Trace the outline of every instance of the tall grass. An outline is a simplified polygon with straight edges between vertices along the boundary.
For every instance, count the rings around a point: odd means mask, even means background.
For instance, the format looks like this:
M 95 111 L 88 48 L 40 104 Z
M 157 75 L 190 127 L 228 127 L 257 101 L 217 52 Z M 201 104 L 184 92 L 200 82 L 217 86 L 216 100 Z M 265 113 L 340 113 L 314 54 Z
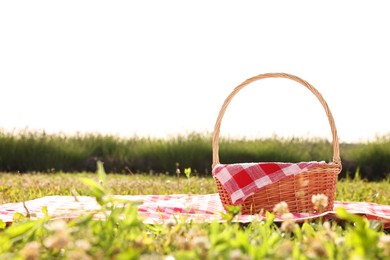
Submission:
M 139 137 L 121 138 L 117 136 L 94 134 L 77 134 L 70 136 L 61 134 L 49 135 L 42 132 L 34 132 L 28 131 L 17 133 L 10 133 L 0 130 L 0 171 L 11 172 L 81 172 L 85 171 L 96 172 L 96 160 L 103 161 L 107 172 L 116 173 L 157 172 L 175 174 L 177 162 L 181 168 L 190 167 L 199 175 L 210 175 L 212 155 L 211 134 L 192 133 L 164 139 L 160 138 Z M 260 161 L 270 161 L 293 162 L 316 160 L 332 161 L 332 144 L 323 139 L 281 138 L 255 139 L 256 140 L 220 138 L 220 156 L 221 163 Z M 390 135 L 378 138 L 370 143 L 340 144 L 340 152 L 342 157 L 343 171 L 341 176 L 345 177 L 348 172 L 354 172 L 360 167 L 361 176 L 370 180 L 378 180 L 387 177 L 390 172 Z
M 349 154 L 350 158 L 355 161 L 357 165 L 358 165 L 363 176 L 371 176 L 377 179 L 388 178 L 390 171 L 390 135 L 386 136 L 378 137 L 373 141 L 357 145 L 350 149 Z

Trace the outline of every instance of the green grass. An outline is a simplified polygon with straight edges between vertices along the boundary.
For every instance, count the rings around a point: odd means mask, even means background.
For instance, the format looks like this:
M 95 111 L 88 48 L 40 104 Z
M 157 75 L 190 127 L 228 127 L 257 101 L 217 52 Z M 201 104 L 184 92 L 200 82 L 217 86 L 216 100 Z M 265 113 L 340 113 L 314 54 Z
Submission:
M 8 133 L 0 130 L 0 171 L 7 172 L 96 172 L 96 160 L 104 161 L 106 171 L 112 173 L 130 173 L 151 172 L 175 174 L 176 162 L 180 163 L 181 168 L 190 167 L 200 175 L 205 176 L 210 176 L 212 155 L 211 134 L 192 133 L 187 135 L 180 135 L 165 139 L 137 137 L 121 138 L 116 136 L 93 134 L 77 134 L 70 136 L 60 134 L 50 135 L 40 132 L 32 132 Z M 332 144 L 326 140 L 320 139 L 288 138 L 249 139 L 228 139 L 221 137 L 219 142 L 220 148 L 220 159 L 222 163 L 261 161 L 270 161 L 293 162 L 317 160 L 332 161 Z M 343 167 L 342 176 L 346 176 L 347 172 L 353 173 L 360 167 L 361 176 L 369 180 L 379 180 L 387 178 L 390 172 L 390 135 L 376 138 L 372 142 L 348 144 L 344 143 L 340 144 L 340 151 Z
M 54 195 L 72 195 L 76 194 L 83 195 L 91 195 L 90 191 L 87 186 L 80 181 L 81 178 L 89 178 L 98 181 L 97 175 L 92 173 L 36 173 L 20 174 L 0 173 L 0 204 L 25 200 L 29 200 L 45 196 Z M 108 174 L 108 180 L 110 187 L 114 194 L 125 195 L 155 194 L 162 195 L 175 193 L 178 194 L 208 194 L 217 192 L 214 180 L 210 177 L 198 177 L 192 176 L 189 181 L 183 176 L 179 178 L 162 174 L 155 175 L 147 174 L 135 174 L 131 175 L 115 174 Z M 363 201 L 376 203 L 390 205 L 390 179 L 385 180 L 378 182 L 369 182 L 356 177 L 353 179 L 340 179 L 337 184 L 336 200 L 345 201 Z
M 231 209 L 225 217 L 227 222 L 197 223 L 182 221 L 151 225 L 143 224 L 138 215 L 135 205 L 104 196 L 106 192 L 103 187 L 109 186 L 113 194 L 164 194 L 183 193 L 204 194 L 217 192 L 213 178 L 195 177 L 178 179 L 174 177 L 163 175 L 127 175 L 113 174 L 105 175 L 101 169 L 98 174 L 79 173 L 71 174 L 60 173 L 44 174 L 0 174 L 0 185 L 1 203 L 28 200 L 48 195 L 71 195 L 75 191 L 81 195 L 95 194 L 102 208 L 97 212 L 89 213 L 69 221 L 51 221 L 49 216 L 39 219 L 19 218 L 9 228 L 0 223 L 0 259 L 344 259 L 388 259 L 390 255 L 390 235 L 386 234 L 380 224 L 340 210 L 337 214 L 341 222 L 329 222 L 320 219 L 298 225 L 287 218 L 280 226 L 273 222 L 274 214 L 268 214 L 266 219 L 243 225 L 229 221 L 238 213 L 235 208 Z M 365 182 L 357 176 L 353 179 L 346 179 L 338 182 L 336 199 L 347 201 L 366 201 L 386 204 L 390 204 L 389 181 L 373 182 Z M 105 220 L 95 220 L 91 217 L 96 213 L 105 215 Z M 94 185 L 83 182 L 79 178 L 87 178 L 94 181 Z
M 386 180 L 379 182 L 369 182 L 361 180 L 347 180 L 343 179 L 345 180 L 340 180 L 337 184 L 336 196 L 336 200 L 343 201 L 360 201 L 377 203 L 381 204 L 390 205 L 390 181 Z
M 29 200 L 45 196 L 54 195 L 72 195 L 76 194 L 83 195 L 92 195 L 87 186 L 80 181 L 81 178 L 89 178 L 98 182 L 98 175 L 90 173 L 54 173 L 16 174 L 0 173 L 0 204 L 25 200 Z M 157 194 L 162 195 L 174 193 L 181 194 L 185 194 L 189 193 L 196 194 L 201 194 L 216 193 L 216 187 L 213 179 L 204 177 L 193 177 L 189 180 L 183 177 L 178 178 L 165 175 L 136 174 L 132 175 L 114 174 L 108 174 L 108 182 L 113 193 L 121 195 Z
M 25 200 L 29 200 L 45 196 L 54 195 L 72 195 L 76 194 L 83 195 L 91 195 L 87 186 L 80 181 L 81 178 L 89 178 L 98 181 L 97 175 L 92 173 L 40 173 L 18 174 L 0 173 L 0 204 Z M 167 175 L 135 174 L 131 175 L 115 174 L 108 174 L 108 180 L 110 187 L 114 194 L 125 195 L 155 194 L 162 195 L 175 193 L 178 194 L 208 194 L 217 192 L 214 180 L 210 177 L 191 177 L 189 181 L 183 176 L 179 178 Z M 363 201 L 376 203 L 390 205 L 390 179 L 377 182 L 369 182 L 356 177 L 353 179 L 340 179 L 337 184 L 336 200 L 345 201 Z

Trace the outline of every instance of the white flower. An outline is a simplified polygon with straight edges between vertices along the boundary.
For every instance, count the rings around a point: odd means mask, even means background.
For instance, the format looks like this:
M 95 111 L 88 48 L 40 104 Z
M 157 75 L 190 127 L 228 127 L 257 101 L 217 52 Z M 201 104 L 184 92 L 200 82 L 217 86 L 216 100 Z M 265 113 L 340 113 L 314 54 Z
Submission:
M 285 213 L 280 217 L 284 220 L 292 220 L 294 218 L 293 214 L 289 213 Z
M 230 251 L 230 255 L 229 259 L 234 260 L 245 260 L 250 259 L 249 256 L 244 255 L 241 251 L 242 250 L 237 249 Z
M 55 249 L 62 249 L 66 247 L 71 241 L 71 237 L 68 235 L 55 234 L 54 236 L 51 236 L 47 238 L 43 241 L 44 246 L 48 248 Z
M 293 219 L 293 215 L 290 213 L 284 213 L 282 216 L 283 221 L 281 226 L 281 230 L 287 233 L 288 233 L 292 232 L 295 227 L 295 220 Z
M 193 243 L 196 248 L 199 248 L 203 250 L 208 250 L 210 246 L 210 243 L 207 237 L 205 236 L 197 236 L 193 239 Z
M 295 226 L 296 225 L 294 220 L 290 219 L 283 221 L 281 227 L 281 229 L 283 232 L 290 233 L 294 230 Z
M 61 231 L 62 231 L 66 230 L 67 226 L 67 223 L 63 220 L 56 220 L 49 222 L 46 226 L 47 230 L 56 232 Z
M 336 247 L 337 246 L 339 247 L 344 246 L 345 242 L 345 238 L 343 237 L 337 237 L 335 240 Z
M 383 249 L 386 256 L 390 256 L 390 235 L 382 235 L 380 238 L 379 242 L 378 243 L 378 247 Z
M 54 220 L 46 225 L 47 230 L 51 231 L 54 233 L 52 235 L 46 238 L 43 242 L 44 246 L 48 248 L 56 249 L 60 249 L 65 248 L 68 244 L 72 242 L 73 239 L 71 235 L 70 236 L 70 231 L 67 227 L 67 223 L 65 221 L 61 220 Z
M 329 221 L 325 221 L 323 224 L 323 228 L 327 231 L 331 230 L 331 226 Z
M 315 209 L 321 212 L 322 211 L 328 206 L 328 197 L 326 195 L 322 194 L 312 195 L 312 202 L 314 206 L 314 210 Z
M 91 247 L 90 243 L 86 240 L 77 240 L 76 242 L 75 240 L 75 245 L 76 247 L 85 251 L 88 251 Z
M 91 260 L 92 258 L 91 256 L 87 255 L 84 251 L 80 250 L 73 250 L 75 251 L 70 251 L 68 254 L 68 259 L 71 260 Z
M 34 241 L 26 244 L 22 250 L 22 256 L 27 260 L 36 260 L 40 258 L 40 245 L 38 242 Z
M 280 216 L 284 214 L 289 212 L 288 205 L 285 201 L 281 201 L 283 202 L 280 202 L 274 206 L 273 210 L 275 213 L 276 214 Z

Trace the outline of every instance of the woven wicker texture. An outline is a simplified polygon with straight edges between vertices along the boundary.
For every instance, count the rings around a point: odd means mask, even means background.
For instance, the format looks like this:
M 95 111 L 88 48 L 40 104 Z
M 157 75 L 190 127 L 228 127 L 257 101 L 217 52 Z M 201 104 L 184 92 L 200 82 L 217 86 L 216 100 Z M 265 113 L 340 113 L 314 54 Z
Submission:
M 249 84 L 256 81 L 267 78 L 285 78 L 299 83 L 311 91 L 317 98 L 325 110 L 331 130 L 333 146 L 333 161 L 326 164 L 311 169 L 301 174 L 290 176 L 280 181 L 271 184 L 261 189 L 253 195 L 247 198 L 241 205 L 241 212 L 244 214 L 254 214 L 262 211 L 272 211 L 275 205 L 284 200 L 288 205 L 290 212 L 315 212 L 312 201 L 312 195 L 323 194 L 328 197 L 328 205 L 323 210 L 325 211 L 333 209 L 338 174 L 341 172 L 341 163 L 338 138 L 333 116 L 326 102 L 317 89 L 304 80 L 294 75 L 283 73 L 265 73 L 248 79 L 236 87 L 225 100 L 221 108 L 216 121 L 213 136 L 212 145 L 213 161 L 212 168 L 219 163 L 219 138 L 222 119 L 229 104 L 235 95 L 242 89 Z M 225 208 L 230 205 L 233 205 L 230 196 L 220 182 L 214 177 L 222 204 Z

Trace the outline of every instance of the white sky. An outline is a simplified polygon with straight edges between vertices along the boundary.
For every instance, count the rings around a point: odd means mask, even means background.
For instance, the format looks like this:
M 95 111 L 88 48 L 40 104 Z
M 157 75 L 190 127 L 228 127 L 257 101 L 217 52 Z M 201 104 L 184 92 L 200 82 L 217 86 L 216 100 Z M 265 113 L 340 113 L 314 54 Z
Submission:
M 294 74 L 306 80 L 319 90 L 327 101 L 335 119 L 340 141 L 359 141 L 390 133 L 390 105 L 388 91 L 390 84 L 390 39 L 389 34 L 390 18 L 387 1 L 137 1 L 0 1 L 0 128 L 10 131 L 27 128 L 31 130 L 44 130 L 49 133 L 95 132 L 100 133 L 162 137 L 191 132 L 212 132 L 218 112 L 224 100 L 233 88 L 249 77 L 266 72 L 284 72 Z M 230 136 L 265 137 L 275 134 L 279 136 L 331 137 L 326 116 L 316 98 L 302 86 L 285 79 L 271 79 L 250 85 L 238 94 L 229 107 L 223 120 L 221 134 Z

